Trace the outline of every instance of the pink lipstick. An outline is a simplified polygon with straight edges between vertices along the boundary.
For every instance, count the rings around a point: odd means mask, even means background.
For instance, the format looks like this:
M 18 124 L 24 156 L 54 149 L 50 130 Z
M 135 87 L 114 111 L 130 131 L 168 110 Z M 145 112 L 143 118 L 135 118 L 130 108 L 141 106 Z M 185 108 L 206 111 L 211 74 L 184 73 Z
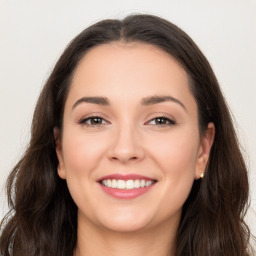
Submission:
M 104 192 L 113 197 L 120 199 L 132 199 L 137 197 L 147 192 L 154 186 L 157 181 L 149 177 L 139 175 L 135 174 L 111 174 L 113 175 L 108 175 L 103 177 L 98 180 L 100 186 Z

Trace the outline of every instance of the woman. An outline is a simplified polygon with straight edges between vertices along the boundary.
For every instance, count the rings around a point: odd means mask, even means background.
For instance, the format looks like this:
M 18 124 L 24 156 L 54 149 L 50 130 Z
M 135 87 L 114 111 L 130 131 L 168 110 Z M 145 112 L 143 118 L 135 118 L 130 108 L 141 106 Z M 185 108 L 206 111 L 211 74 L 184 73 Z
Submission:
M 126 255 L 219 256 L 250 255 L 248 241 L 250 234 L 244 220 L 248 197 L 248 181 L 246 168 L 239 147 L 228 109 L 214 74 L 208 62 L 193 41 L 182 31 L 174 25 L 158 17 L 147 15 L 134 15 L 121 20 L 104 20 L 86 29 L 72 41 L 61 56 L 42 91 L 35 110 L 32 126 L 30 144 L 24 156 L 14 168 L 8 179 L 8 194 L 11 211 L 3 221 L 0 247 L 2 255 L 41 255 L 72 255 L 76 256 L 91 255 Z

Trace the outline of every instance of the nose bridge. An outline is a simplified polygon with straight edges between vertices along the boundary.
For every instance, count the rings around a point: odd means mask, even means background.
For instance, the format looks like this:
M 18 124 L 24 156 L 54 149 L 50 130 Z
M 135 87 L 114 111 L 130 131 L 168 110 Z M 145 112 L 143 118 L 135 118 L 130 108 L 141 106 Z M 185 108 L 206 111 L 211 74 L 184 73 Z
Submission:
M 143 149 L 141 143 L 140 133 L 138 127 L 130 121 L 126 119 L 119 123 L 116 128 L 114 132 L 112 143 L 112 146 L 109 153 L 112 160 L 113 159 L 118 160 L 122 162 L 133 160 L 140 159 L 143 157 Z

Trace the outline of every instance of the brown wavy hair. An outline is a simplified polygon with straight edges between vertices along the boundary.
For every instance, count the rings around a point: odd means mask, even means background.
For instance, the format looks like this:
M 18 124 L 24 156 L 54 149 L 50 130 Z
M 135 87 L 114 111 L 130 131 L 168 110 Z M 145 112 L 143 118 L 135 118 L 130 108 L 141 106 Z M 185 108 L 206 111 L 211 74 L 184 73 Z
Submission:
M 210 64 L 196 45 L 188 35 L 172 23 L 158 17 L 150 15 L 131 15 L 122 20 L 103 20 L 82 31 L 67 47 L 55 66 L 39 97 L 33 117 L 30 143 L 24 155 L 13 169 L 8 179 L 7 186 L 8 199 L 10 211 L 3 220 L 1 224 L 0 256 L 45 256 L 50 255 L 59 256 L 72 256 L 77 240 L 77 207 L 73 201 L 67 187 L 66 181 L 58 177 L 57 172 L 58 161 L 56 155 L 53 128 L 58 127 L 61 131 L 63 119 L 63 110 L 75 70 L 80 61 L 89 50 L 98 45 L 105 44 L 115 41 L 130 42 L 141 42 L 153 45 L 170 54 L 181 64 L 188 76 L 190 89 L 197 103 L 199 120 L 199 129 L 201 134 L 205 131 L 209 122 L 214 122 L 216 130 L 216 134 L 206 172 L 203 180 L 195 180 L 190 194 L 183 207 L 182 215 L 176 238 L 176 247 L 173 256 L 250 256 L 249 247 L 250 232 L 244 221 L 244 217 L 248 206 L 248 180 L 246 166 L 240 150 L 239 145 L 228 108 Z

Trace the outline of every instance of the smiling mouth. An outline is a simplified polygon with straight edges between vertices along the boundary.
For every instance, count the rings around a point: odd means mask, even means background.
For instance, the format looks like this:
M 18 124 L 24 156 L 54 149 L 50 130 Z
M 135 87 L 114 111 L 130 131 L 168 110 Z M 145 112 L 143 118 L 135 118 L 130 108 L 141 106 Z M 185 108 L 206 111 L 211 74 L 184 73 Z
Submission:
M 119 199 L 132 199 L 140 196 L 146 193 L 151 190 L 158 181 L 149 177 L 135 174 L 113 174 L 102 177 L 98 181 L 99 184 L 103 191 L 112 197 Z
M 141 188 L 148 187 L 156 183 L 156 180 L 137 179 L 133 180 L 133 179 L 126 180 L 120 179 L 104 179 L 100 181 L 101 185 L 102 185 L 106 187 L 123 190 L 128 190 L 137 189 Z

